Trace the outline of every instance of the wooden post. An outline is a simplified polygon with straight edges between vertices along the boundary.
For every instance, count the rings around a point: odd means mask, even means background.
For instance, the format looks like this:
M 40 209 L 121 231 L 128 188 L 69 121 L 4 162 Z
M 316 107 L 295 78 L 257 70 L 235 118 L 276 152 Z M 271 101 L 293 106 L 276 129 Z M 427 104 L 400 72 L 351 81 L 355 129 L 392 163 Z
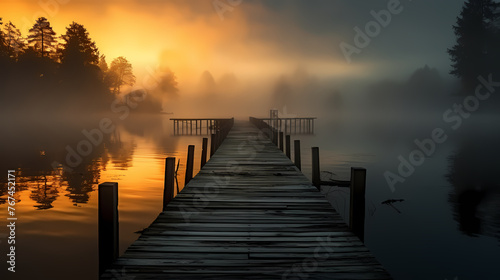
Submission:
M 300 140 L 294 140 L 294 162 L 296 167 L 300 170 L 301 170 L 301 153 L 300 144 Z
M 210 143 L 211 141 L 210 157 L 212 157 L 215 152 L 216 146 L 216 142 L 215 144 L 216 138 L 216 136 L 213 132 L 211 135 L 211 139 Z
M 273 129 L 273 139 L 274 139 L 273 141 L 276 146 L 278 146 L 278 133 L 277 129 Z
M 351 230 L 354 234 L 358 236 L 361 241 L 364 242 L 364 233 L 365 211 L 365 201 L 366 179 L 366 168 L 352 167 L 351 170 L 350 202 L 350 211 L 349 226 Z
M 194 158 L 194 152 L 195 146 L 193 145 L 189 145 L 188 147 L 188 151 L 186 167 L 185 180 L 185 186 L 187 185 L 192 178 L 193 176 Z
M 221 142 L 220 140 L 221 138 L 220 123 L 219 120 L 217 120 L 215 121 L 216 133 L 215 131 L 216 137 L 216 145 L 215 150 L 218 150 L 219 147 Z
M 313 185 L 320 189 L 321 182 L 320 175 L 320 165 L 319 152 L 319 148 L 317 147 L 312 147 L 312 179 Z
M 208 140 L 208 138 L 203 138 L 202 146 L 202 150 L 201 161 L 200 170 L 206 164 L 207 158 Z
M 222 143 L 224 138 L 223 123 L 222 121 L 219 121 L 219 127 L 218 125 L 219 131 L 219 136 L 217 150 L 221 145 Z
M 291 148 L 290 146 L 291 142 L 290 135 L 286 135 L 286 142 L 285 140 L 286 148 L 286 155 L 290 160 L 291 158 Z
M 222 136 L 222 132 L 220 131 L 220 127 L 216 134 L 216 150 L 218 150 L 220 146 L 222 141 L 221 142 Z
M 99 185 L 98 190 L 98 232 L 99 240 L 98 238 L 99 248 L 99 274 L 101 275 L 105 270 L 111 266 L 114 261 L 118 258 L 119 250 L 119 234 L 118 211 L 118 183 L 114 182 L 106 182 Z
M 279 134 L 279 149 L 283 152 L 284 150 L 284 146 L 283 148 L 284 141 L 283 136 L 284 136 L 282 131 L 280 131 Z
M 163 204 L 163 211 L 165 211 L 167 206 L 174 196 L 174 185 L 175 169 L 175 165 L 176 161 L 175 157 L 168 157 L 165 161 L 165 172 L 164 183 Z

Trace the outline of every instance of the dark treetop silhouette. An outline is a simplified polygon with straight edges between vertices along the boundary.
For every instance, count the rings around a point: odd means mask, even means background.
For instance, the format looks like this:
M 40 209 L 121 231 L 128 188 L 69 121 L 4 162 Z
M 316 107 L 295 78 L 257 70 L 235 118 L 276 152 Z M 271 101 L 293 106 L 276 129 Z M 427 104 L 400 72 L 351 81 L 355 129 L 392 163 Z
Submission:
M 500 34 L 500 15 L 499 11 L 500 5 L 492 0 L 470 0 L 465 3 L 460 15 L 457 19 L 457 24 L 453 26 L 457 41 L 455 46 L 448 50 L 450 56 L 452 61 L 452 69 L 451 73 L 461 79 L 465 89 L 469 91 L 474 89 L 477 83 L 477 77 L 500 72 L 500 65 L 491 61 L 499 61 L 500 55 L 500 40 L 498 35 Z
M 131 63 L 123 56 L 114 59 L 108 68 L 105 56 L 101 54 L 86 28 L 81 24 L 73 22 L 66 28 L 66 33 L 58 37 L 45 17 L 41 17 L 36 20 L 27 37 L 23 38 L 21 33 L 13 23 L 9 22 L 0 30 L 0 107 L 4 112 L 17 111 L 22 108 L 24 113 L 30 112 L 35 116 L 68 112 L 75 113 L 84 113 L 99 112 L 105 110 L 110 112 L 110 106 L 120 93 L 124 85 L 130 86 L 134 85 L 136 80 Z M 162 77 L 162 88 L 168 87 L 169 92 L 176 92 L 177 85 L 174 74 L 170 72 L 169 80 Z M 147 103 L 154 103 L 144 108 L 151 112 L 161 112 L 161 101 L 145 95 Z M 0 17 L 0 28 L 4 24 Z

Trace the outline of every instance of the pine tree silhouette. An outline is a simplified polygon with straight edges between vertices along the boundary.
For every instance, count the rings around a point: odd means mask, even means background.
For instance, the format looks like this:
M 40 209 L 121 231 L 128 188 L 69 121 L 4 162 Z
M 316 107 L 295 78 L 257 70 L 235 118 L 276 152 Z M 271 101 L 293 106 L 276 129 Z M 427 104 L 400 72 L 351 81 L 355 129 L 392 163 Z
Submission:
M 473 90 L 477 81 L 478 75 L 486 75 L 497 71 L 498 67 L 491 62 L 498 57 L 498 49 L 496 45 L 495 33 L 497 33 L 497 28 L 495 25 L 499 17 L 498 9 L 500 5 L 492 0 L 468 0 L 465 3 L 455 25 L 453 27 L 457 40 L 456 45 L 448 50 L 452 63 L 453 70 L 449 73 L 456 76 L 462 80 L 463 85 L 466 90 Z

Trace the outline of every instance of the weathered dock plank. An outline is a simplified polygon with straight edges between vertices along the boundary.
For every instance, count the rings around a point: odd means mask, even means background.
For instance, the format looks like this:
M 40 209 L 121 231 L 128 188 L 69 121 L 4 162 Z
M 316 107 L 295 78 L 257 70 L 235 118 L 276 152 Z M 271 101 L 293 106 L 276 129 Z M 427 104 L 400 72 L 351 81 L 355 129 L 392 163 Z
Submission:
M 282 152 L 249 123 L 237 122 L 222 145 L 204 167 L 174 199 L 157 218 L 100 279 L 117 279 L 117 274 L 126 279 L 392 279 L 387 272 L 358 238 L 354 235 L 325 198 Z

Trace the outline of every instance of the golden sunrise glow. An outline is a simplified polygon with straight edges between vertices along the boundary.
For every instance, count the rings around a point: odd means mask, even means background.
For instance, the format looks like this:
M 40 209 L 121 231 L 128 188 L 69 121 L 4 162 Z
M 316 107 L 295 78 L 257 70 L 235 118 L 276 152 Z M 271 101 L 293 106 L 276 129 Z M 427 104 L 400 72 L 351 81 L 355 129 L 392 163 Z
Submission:
M 282 46 L 265 40 L 270 27 L 256 22 L 250 23 L 249 15 L 265 15 L 271 13 L 257 4 L 248 3 L 227 13 L 223 21 L 209 2 L 195 5 L 187 1 L 166 1 L 150 3 L 129 0 L 125 1 L 84 1 L 80 0 L 66 1 L 49 0 L 47 1 L 22 0 L 18 1 L 3 1 L 0 5 L 4 22 L 12 21 L 22 32 L 25 37 L 37 17 L 46 16 L 57 34 L 62 35 L 69 24 L 74 21 L 84 25 L 97 45 L 101 53 L 105 55 L 108 62 L 119 56 L 124 56 L 132 63 L 138 82 L 153 69 L 170 68 L 178 78 L 180 89 L 188 89 L 197 82 L 202 72 L 208 70 L 216 79 L 228 73 L 247 79 L 258 79 L 264 75 L 274 77 L 291 72 L 299 66 L 305 66 L 313 74 L 324 76 L 334 75 L 341 76 L 359 73 L 363 66 L 346 64 L 344 60 L 335 57 L 333 49 L 331 55 L 320 58 L 309 58 L 305 56 L 292 57 L 283 53 Z M 320 38 L 315 38 L 303 30 L 295 30 L 292 26 L 289 33 L 282 36 L 294 36 L 321 48 L 329 48 L 328 44 Z

